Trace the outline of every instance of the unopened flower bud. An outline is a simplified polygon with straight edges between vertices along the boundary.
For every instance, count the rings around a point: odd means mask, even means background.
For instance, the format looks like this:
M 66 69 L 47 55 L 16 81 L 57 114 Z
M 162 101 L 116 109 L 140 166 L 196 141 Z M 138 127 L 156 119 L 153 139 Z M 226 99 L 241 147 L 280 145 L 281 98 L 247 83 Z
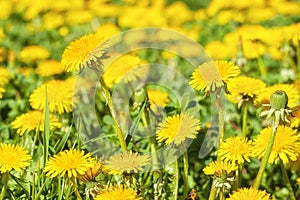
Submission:
M 283 91 L 282 90 L 278 90 L 276 91 L 271 95 L 270 100 L 270 107 L 276 110 L 285 109 L 287 106 L 288 102 L 288 98 L 287 94 Z

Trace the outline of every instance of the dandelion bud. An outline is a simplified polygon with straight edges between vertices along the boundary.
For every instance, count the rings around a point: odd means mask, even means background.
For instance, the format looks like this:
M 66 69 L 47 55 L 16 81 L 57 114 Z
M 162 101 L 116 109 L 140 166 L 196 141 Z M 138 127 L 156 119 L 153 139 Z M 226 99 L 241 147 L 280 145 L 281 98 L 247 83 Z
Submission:
M 283 91 L 282 90 L 278 90 L 276 91 L 271 95 L 270 100 L 270 107 L 276 110 L 285 109 L 287 106 L 288 102 L 288 98 L 287 94 Z

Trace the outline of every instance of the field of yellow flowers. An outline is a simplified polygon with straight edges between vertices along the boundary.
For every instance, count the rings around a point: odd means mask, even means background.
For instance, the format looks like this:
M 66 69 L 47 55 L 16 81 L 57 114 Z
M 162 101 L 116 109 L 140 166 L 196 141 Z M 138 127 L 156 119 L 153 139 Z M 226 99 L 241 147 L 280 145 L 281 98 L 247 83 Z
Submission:
M 177 0 L 56 0 L 0 0 L 0 200 L 8 199 L 23 200 L 69 200 L 73 199 L 86 200 L 196 200 L 267 200 L 272 199 L 300 200 L 300 0 L 254 0 L 250 1 L 228 0 L 181 1 Z

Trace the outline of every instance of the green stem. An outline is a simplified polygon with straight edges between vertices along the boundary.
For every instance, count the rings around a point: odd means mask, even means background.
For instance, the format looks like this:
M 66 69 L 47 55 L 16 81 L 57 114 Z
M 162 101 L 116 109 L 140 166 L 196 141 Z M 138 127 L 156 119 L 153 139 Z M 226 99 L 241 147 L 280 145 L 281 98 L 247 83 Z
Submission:
M 247 126 L 248 110 L 248 103 L 247 103 L 245 104 L 244 104 L 243 108 L 243 112 L 242 127 L 242 136 L 245 138 L 247 135 Z
M 9 174 L 8 173 L 4 173 L 3 176 L 4 185 L 1 192 L 0 196 L 0 200 L 3 200 L 5 196 L 7 188 L 9 178 Z
M 220 191 L 219 196 L 219 200 L 225 200 L 224 189 L 223 187 Z
M 188 153 L 187 150 L 184 154 L 183 160 L 184 166 L 184 172 L 183 170 L 184 174 L 183 172 L 184 185 L 183 196 L 186 197 L 188 196 L 188 189 L 189 191 L 188 182 L 188 170 L 189 166 L 188 159 Z
M 177 200 L 178 198 L 179 182 L 179 171 L 178 158 L 175 162 L 175 181 L 174 196 L 174 200 Z
M 260 167 L 253 186 L 256 189 L 258 189 L 261 183 L 262 177 L 264 172 L 269 159 L 269 157 L 271 153 L 273 144 L 274 144 L 277 129 L 278 125 L 277 127 L 274 123 L 272 130 L 269 142 L 266 150 Z
M 266 68 L 264 64 L 263 60 L 261 56 L 260 55 L 257 59 L 257 62 L 260 73 L 262 76 L 263 77 L 265 77 L 267 73 Z
M 290 199 L 292 200 L 296 200 L 295 194 L 294 192 L 291 184 L 286 170 L 284 164 L 280 158 L 279 161 L 280 159 L 280 164 L 283 175 L 284 181 L 286 182 L 288 190 L 289 190 L 290 195 Z
M 220 93 L 219 92 L 216 96 L 216 105 L 218 110 L 218 114 L 219 132 L 218 145 L 219 145 L 223 142 L 224 138 L 224 110 L 222 105 L 222 101 Z M 217 191 L 213 183 L 214 183 L 214 178 L 213 180 L 210 192 L 209 199 L 210 200 L 214 200 L 216 195 L 216 191 Z M 217 156 L 217 160 L 220 160 L 219 156 L 218 158 Z
M 74 189 L 75 194 L 78 200 L 82 200 L 82 198 L 78 190 L 77 184 L 75 178 L 72 178 L 72 181 Z
M 107 102 L 108 107 L 112 116 L 114 123 L 115 126 L 117 131 L 117 134 L 122 150 L 127 151 L 127 147 L 125 139 L 123 132 L 120 127 L 116 119 L 116 115 L 113 109 L 113 105 L 111 97 L 109 90 L 104 81 L 101 77 L 100 79 L 101 87 L 104 94 L 105 98 Z

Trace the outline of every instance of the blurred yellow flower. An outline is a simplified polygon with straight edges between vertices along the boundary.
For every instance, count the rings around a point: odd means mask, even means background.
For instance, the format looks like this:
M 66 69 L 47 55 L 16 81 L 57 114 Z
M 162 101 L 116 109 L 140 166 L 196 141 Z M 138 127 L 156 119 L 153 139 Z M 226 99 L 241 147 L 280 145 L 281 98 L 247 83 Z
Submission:
M 81 175 L 77 178 L 80 178 L 78 179 L 84 182 L 93 181 L 95 181 L 95 179 L 102 171 L 103 165 L 104 164 L 99 161 L 95 160 L 93 162 L 93 167 L 90 168 L 85 171 L 85 174 Z
M 64 16 L 62 14 L 54 12 L 51 12 L 44 14 L 42 18 L 43 22 L 42 27 L 43 30 L 50 30 L 55 29 L 64 25 Z
M 106 23 L 101 25 L 95 30 L 96 34 L 101 34 L 108 38 L 117 34 L 120 33 L 120 30 L 115 24 L 111 23 Z
M 88 10 L 84 10 L 81 8 L 82 9 L 73 10 L 69 10 L 66 14 L 65 18 L 65 22 L 69 25 L 71 25 L 82 24 L 87 23 L 91 21 L 93 17 L 92 13 Z
M 148 91 L 147 89 L 147 94 L 149 99 L 150 105 L 150 106 L 155 105 L 162 107 L 165 107 L 170 101 L 170 99 L 168 93 L 155 89 L 149 89 Z
M 230 94 L 225 95 L 231 102 L 235 103 L 239 103 L 239 107 L 245 102 L 257 103 L 257 99 L 256 99 L 261 90 L 265 88 L 266 84 L 262 81 L 259 79 L 243 76 L 239 76 L 229 81 L 227 85 Z
M 210 41 L 205 47 L 205 49 L 209 56 L 214 59 L 226 59 L 235 57 L 237 53 L 237 45 L 233 45 L 232 43 L 228 44 L 223 42 L 217 41 Z
M 223 160 L 226 162 L 230 162 L 229 161 L 233 163 L 240 164 L 244 163 L 245 161 L 250 162 L 250 157 L 253 157 L 252 148 L 253 148 L 252 143 L 253 142 L 249 141 L 245 138 L 238 136 L 234 137 L 230 137 L 220 144 L 218 151 L 218 156 Z
M 257 101 L 261 103 L 262 104 L 269 104 L 270 102 L 270 98 L 273 93 L 278 90 L 282 90 L 283 91 L 287 94 L 288 98 L 288 104 L 287 106 L 291 108 L 298 105 L 299 99 L 299 93 L 295 85 L 291 84 L 275 84 L 275 85 L 267 87 L 261 90 L 257 97 Z
M 0 67 L 0 100 L 3 96 L 3 94 L 6 90 L 5 91 L 5 86 L 9 81 L 11 77 L 11 76 L 8 70 L 2 67 Z
M 7 60 L 8 54 L 6 49 L 2 47 L 0 47 L 0 62 L 2 62 L 6 60 Z M 0 42 L 1 40 L 1 32 L 0 34 Z
M 63 53 L 61 62 L 63 67 L 65 71 L 69 72 L 72 71 L 76 71 L 81 69 L 85 67 L 88 67 L 93 63 L 99 64 L 99 59 L 105 54 L 105 50 L 109 47 L 107 43 L 106 38 L 98 34 L 88 34 L 90 35 L 85 35 L 77 39 L 69 44 L 66 48 Z
M 241 188 L 237 190 L 239 191 L 234 191 L 232 195 L 231 193 L 229 198 L 226 198 L 226 200 L 271 200 L 271 196 L 267 192 L 250 187 L 251 188 Z
M 231 79 L 239 75 L 240 71 L 239 67 L 237 66 L 233 63 L 229 61 L 225 61 L 219 60 L 221 61 L 210 61 L 203 64 L 198 67 L 193 73 L 191 78 L 190 85 L 197 90 L 203 90 L 207 92 L 210 91 L 214 92 L 216 88 L 222 87 Z
M 28 151 L 21 146 L 13 144 L 8 144 L 0 143 L 0 172 L 2 173 L 6 173 L 15 170 L 19 172 L 22 172 L 26 167 L 30 165 L 31 156 L 29 155 Z
M 115 60 L 108 66 L 105 69 L 103 76 L 102 76 L 104 81 L 108 87 L 112 87 L 115 84 L 122 80 L 126 83 L 138 79 L 136 78 L 140 78 L 144 77 L 147 72 L 148 68 L 145 66 L 141 66 L 145 64 L 145 62 L 138 57 L 129 54 L 125 54 Z
M 45 114 L 41 111 L 30 111 L 17 117 L 11 124 L 13 129 L 17 129 L 17 134 L 21 135 L 21 137 L 24 133 L 32 131 L 44 131 L 44 120 Z M 52 115 L 50 115 L 50 130 L 53 130 L 61 127 L 61 124 L 57 118 Z
M 23 48 L 20 53 L 19 58 L 22 62 L 28 63 L 35 62 L 41 60 L 43 60 L 49 57 L 50 56 L 50 52 L 45 48 L 37 45 L 31 45 Z
M 34 90 L 29 99 L 31 107 L 38 110 L 44 110 L 46 105 L 46 90 L 47 88 L 48 103 L 50 112 L 56 112 L 60 114 L 67 112 L 67 113 L 72 111 L 73 96 L 73 92 L 74 82 L 71 82 L 59 80 L 50 80 L 38 88 Z
M 140 155 L 138 152 L 134 153 L 126 151 L 127 152 L 124 152 L 118 153 L 112 156 L 105 162 L 105 166 L 106 166 L 114 171 L 116 171 L 122 173 L 137 173 L 143 170 L 144 167 L 148 165 L 150 161 L 150 157 L 147 155 Z
M 132 200 L 142 200 L 143 198 L 139 196 L 137 192 L 134 190 L 125 186 L 126 185 L 119 185 L 121 186 L 114 185 L 113 188 L 107 188 L 102 191 L 98 194 L 94 200 Z
M 38 62 L 38 66 L 35 71 L 36 71 L 37 74 L 42 76 L 43 77 L 54 76 L 52 75 L 61 74 L 63 71 L 63 69 L 60 61 L 54 60 L 46 60 L 39 63 Z
M 168 117 L 162 122 L 158 124 L 158 127 L 156 131 L 156 137 L 159 143 L 164 141 L 166 145 L 173 143 L 176 145 L 180 145 L 180 144 L 184 143 L 187 138 L 192 139 L 196 138 L 197 133 L 200 129 L 200 120 L 188 113 L 180 113 L 182 114 L 177 114 L 173 116 Z
M 11 14 L 13 10 L 13 4 L 9 1 L 0 1 L 0 6 L 1 10 L 0 15 L 0 20 L 3 20 L 8 19 Z M 0 42 L 1 40 L 1 33 L 0 35 Z
M 277 163 L 278 159 L 282 159 L 283 163 L 288 163 L 291 161 L 295 161 L 297 158 L 300 152 L 296 151 L 299 149 L 300 142 L 299 141 L 300 137 L 297 133 L 297 130 L 292 129 L 291 127 L 280 125 L 277 130 L 276 132 L 275 139 L 270 156 L 268 162 L 271 163 Z M 253 145 L 254 145 L 253 151 L 256 157 L 260 158 L 259 159 L 263 158 L 266 148 L 269 142 L 270 136 L 272 131 L 272 127 L 268 127 L 268 128 L 263 129 L 254 141 Z
M 46 172 L 46 176 L 50 176 L 50 178 L 56 177 L 56 176 L 72 178 L 72 177 L 76 178 L 81 175 L 84 175 L 86 171 L 93 167 L 93 160 L 90 154 L 89 153 L 85 154 L 84 150 L 72 149 L 70 150 L 66 150 L 62 151 L 55 155 L 50 158 L 46 164 L 45 169 L 44 167 L 44 172 Z

